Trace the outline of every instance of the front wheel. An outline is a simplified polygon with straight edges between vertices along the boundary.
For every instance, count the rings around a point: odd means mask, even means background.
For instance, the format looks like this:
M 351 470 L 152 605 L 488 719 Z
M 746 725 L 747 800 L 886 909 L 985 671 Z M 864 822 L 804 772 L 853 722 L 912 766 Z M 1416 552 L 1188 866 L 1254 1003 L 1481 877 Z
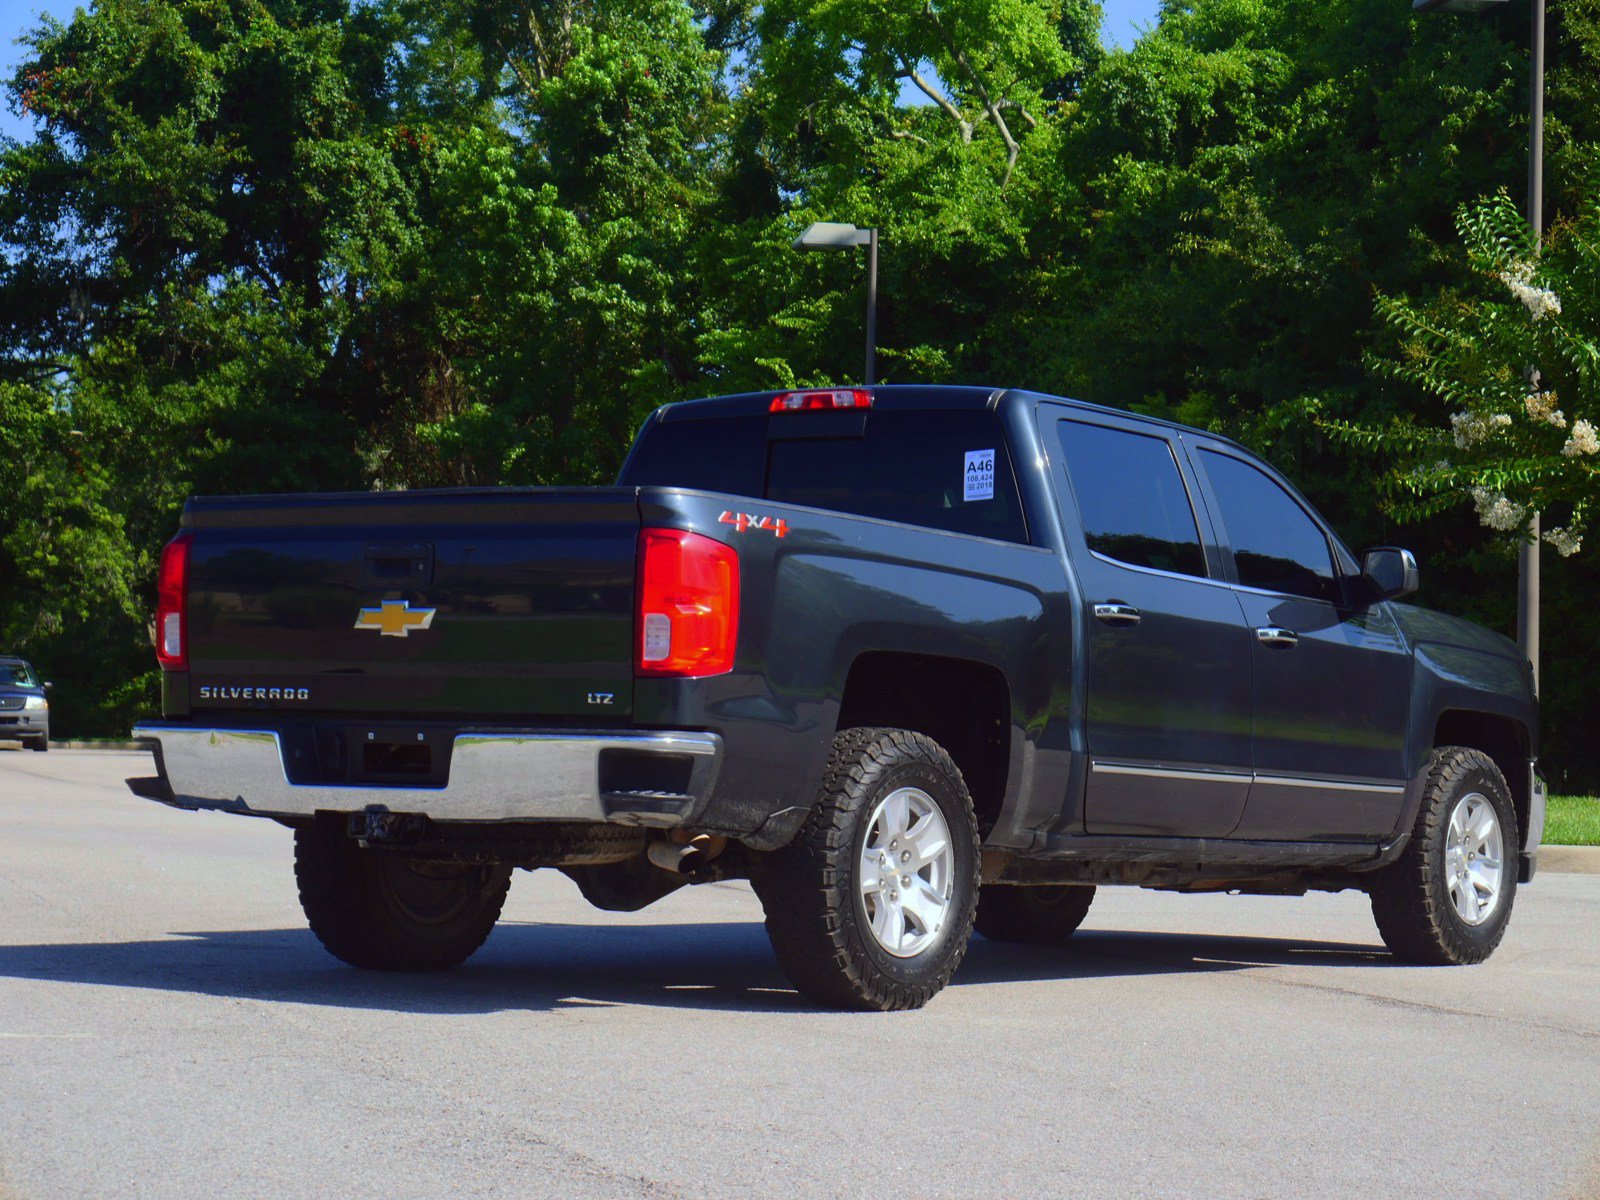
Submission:
M 751 879 L 765 909 L 767 929 L 780 965 L 802 994 L 831 1007 L 884 1011 L 920 1007 L 946 985 L 963 957 L 972 927 L 978 880 L 978 841 L 972 803 L 959 770 L 941 747 L 923 734 L 898 729 L 860 728 L 843 731 L 835 739 L 818 800 L 794 842 L 771 855 Z
M 1403 856 L 1374 877 L 1371 888 L 1372 910 L 1382 938 L 1396 958 L 1420 964 L 1453 966 L 1486 960 L 1502 939 L 1515 898 L 1519 845 L 1515 810 L 1505 780 L 1495 763 L 1481 751 L 1460 747 L 1443 747 L 1433 751 L 1417 820 Z
M 41 737 L 31 743 L 31 749 L 36 752 L 47 752 L 49 748 L 49 744 L 48 737 Z
M 301 903 L 313 933 L 330 953 L 353 966 L 376 970 L 428 971 L 457 966 L 480 947 L 497 921 L 508 891 L 511 867 L 453 864 L 411 859 L 398 854 L 362 848 L 333 822 L 323 822 L 295 829 L 295 871 Z

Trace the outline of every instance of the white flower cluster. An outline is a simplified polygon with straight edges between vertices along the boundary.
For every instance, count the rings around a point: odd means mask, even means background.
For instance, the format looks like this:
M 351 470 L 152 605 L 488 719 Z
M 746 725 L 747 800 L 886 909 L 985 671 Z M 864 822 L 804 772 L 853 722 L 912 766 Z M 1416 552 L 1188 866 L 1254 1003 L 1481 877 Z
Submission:
M 1535 421 L 1552 425 L 1559 428 L 1564 428 L 1566 424 L 1564 413 L 1555 407 L 1556 397 L 1555 392 L 1532 392 L 1525 398 L 1525 407 L 1529 418 Z
M 1566 457 L 1576 457 L 1580 455 L 1593 455 L 1600 451 L 1600 439 L 1594 426 L 1588 420 L 1578 419 L 1573 423 L 1571 434 L 1560 452 Z
M 1521 301 L 1536 321 L 1548 315 L 1558 315 L 1562 312 L 1560 299 L 1552 290 L 1540 287 L 1532 283 L 1533 269 L 1531 264 L 1520 263 L 1500 273 L 1499 277 L 1517 299 Z
M 1562 557 L 1569 557 L 1581 550 L 1582 542 L 1582 535 L 1562 527 L 1553 527 L 1542 534 L 1543 540 L 1553 546 Z
M 1526 523 L 1527 508 L 1511 501 L 1504 495 L 1482 487 L 1473 487 L 1470 493 L 1474 502 L 1480 522 L 1489 528 L 1501 531 L 1508 531 L 1519 528 Z
M 1496 429 L 1510 426 L 1513 420 L 1509 414 L 1501 413 L 1487 415 L 1469 412 L 1460 412 L 1450 417 L 1454 441 L 1457 448 L 1466 449 L 1479 442 L 1488 439 Z

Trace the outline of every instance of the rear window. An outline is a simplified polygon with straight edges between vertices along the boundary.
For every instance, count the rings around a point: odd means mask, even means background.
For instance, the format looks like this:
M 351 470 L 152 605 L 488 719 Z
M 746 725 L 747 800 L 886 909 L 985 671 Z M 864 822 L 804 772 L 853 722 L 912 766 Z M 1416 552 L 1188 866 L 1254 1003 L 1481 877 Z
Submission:
M 990 410 L 873 410 L 865 415 L 865 436 L 809 438 L 804 435 L 819 414 L 740 417 L 659 423 L 647 433 L 620 481 L 626 485 L 680 486 L 749 496 L 1025 544 L 1028 539 L 1018 492 L 998 416 Z M 778 436 L 767 441 L 769 425 Z
M 699 420 L 651 422 L 618 481 L 625 486 L 670 486 L 756 497 L 763 495 L 768 416 L 758 415 Z

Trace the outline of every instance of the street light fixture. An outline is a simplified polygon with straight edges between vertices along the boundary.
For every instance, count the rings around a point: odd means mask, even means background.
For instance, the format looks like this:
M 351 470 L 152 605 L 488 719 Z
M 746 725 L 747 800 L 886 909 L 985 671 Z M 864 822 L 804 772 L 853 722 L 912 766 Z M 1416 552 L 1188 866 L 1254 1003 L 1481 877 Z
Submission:
M 878 232 L 876 228 L 862 229 L 850 224 L 827 222 L 812 223 L 793 241 L 792 248 L 801 251 L 849 250 L 862 245 L 868 246 L 868 276 L 866 322 L 865 384 L 871 387 L 875 382 L 876 298 L 877 292 Z
M 1530 138 L 1526 216 L 1538 246 L 1543 233 L 1543 172 L 1542 153 L 1544 116 L 1545 0 L 1531 0 L 1531 25 Z M 1540 516 L 1535 512 L 1528 526 L 1528 537 L 1519 548 L 1517 643 L 1531 664 L 1536 691 L 1539 679 L 1540 606 Z M 1419 13 L 1442 12 L 1479 12 L 1498 7 L 1509 0 L 1414 0 L 1413 7 Z

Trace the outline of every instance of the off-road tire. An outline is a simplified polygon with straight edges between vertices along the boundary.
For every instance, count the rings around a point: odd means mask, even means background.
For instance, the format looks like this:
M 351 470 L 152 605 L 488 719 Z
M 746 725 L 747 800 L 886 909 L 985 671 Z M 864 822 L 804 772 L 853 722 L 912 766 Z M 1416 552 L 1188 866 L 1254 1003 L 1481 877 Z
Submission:
M 981 889 L 975 923 L 976 931 L 989 940 L 1014 943 L 1057 944 L 1066 940 L 1080 927 L 1094 898 L 1096 889 L 1092 886 L 1006 886 L 990 885 Z
M 1519 838 L 1515 807 L 1503 775 L 1493 761 L 1480 750 L 1450 746 L 1432 751 L 1418 814 L 1408 845 L 1398 860 L 1375 875 L 1370 886 L 1371 907 L 1382 939 L 1395 957 L 1407 962 L 1426 965 L 1463 965 L 1484 961 L 1501 941 L 1512 910 L 1517 881 Z M 1446 887 L 1445 850 L 1449 816 L 1461 797 L 1474 790 L 1489 799 L 1499 819 L 1504 846 L 1503 889 L 1496 910 L 1480 925 L 1469 925 L 1457 912 Z
M 336 822 L 318 822 L 295 830 L 295 872 L 301 903 L 313 933 L 331 954 L 351 965 L 367 969 L 397 971 L 433 971 L 460 965 L 483 944 L 498 918 L 509 890 L 510 866 L 462 866 L 415 862 L 393 852 L 364 849 Z
M 816 803 L 792 843 L 764 858 L 752 873 L 752 883 L 765 908 L 767 930 L 780 965 L 801 994 L 824 1006 L 860 1010 L 891 1011 L 921 1007 L 947 984 L 963 957 L 971 933 L 979 873 L 978 839 L 972 801 L 958 767 L 938 744 L 921 733 L 889 728 L 852 728 L 836 735 Z M 897 788 L 915 786 L 933 799 L 949 828 L 953 865 L 947 918 L 937 940 L 912 958 L 895 957 L 880 946 L 869 928 L 856 877 L 860 852 L 870 834 L 868 823 L 878 802 Z
M 49 742 L 48 738 L 39 738 L 34 740 L 29 744 L 32 751 L 39 752 L 47 752 L 49 748 Z

